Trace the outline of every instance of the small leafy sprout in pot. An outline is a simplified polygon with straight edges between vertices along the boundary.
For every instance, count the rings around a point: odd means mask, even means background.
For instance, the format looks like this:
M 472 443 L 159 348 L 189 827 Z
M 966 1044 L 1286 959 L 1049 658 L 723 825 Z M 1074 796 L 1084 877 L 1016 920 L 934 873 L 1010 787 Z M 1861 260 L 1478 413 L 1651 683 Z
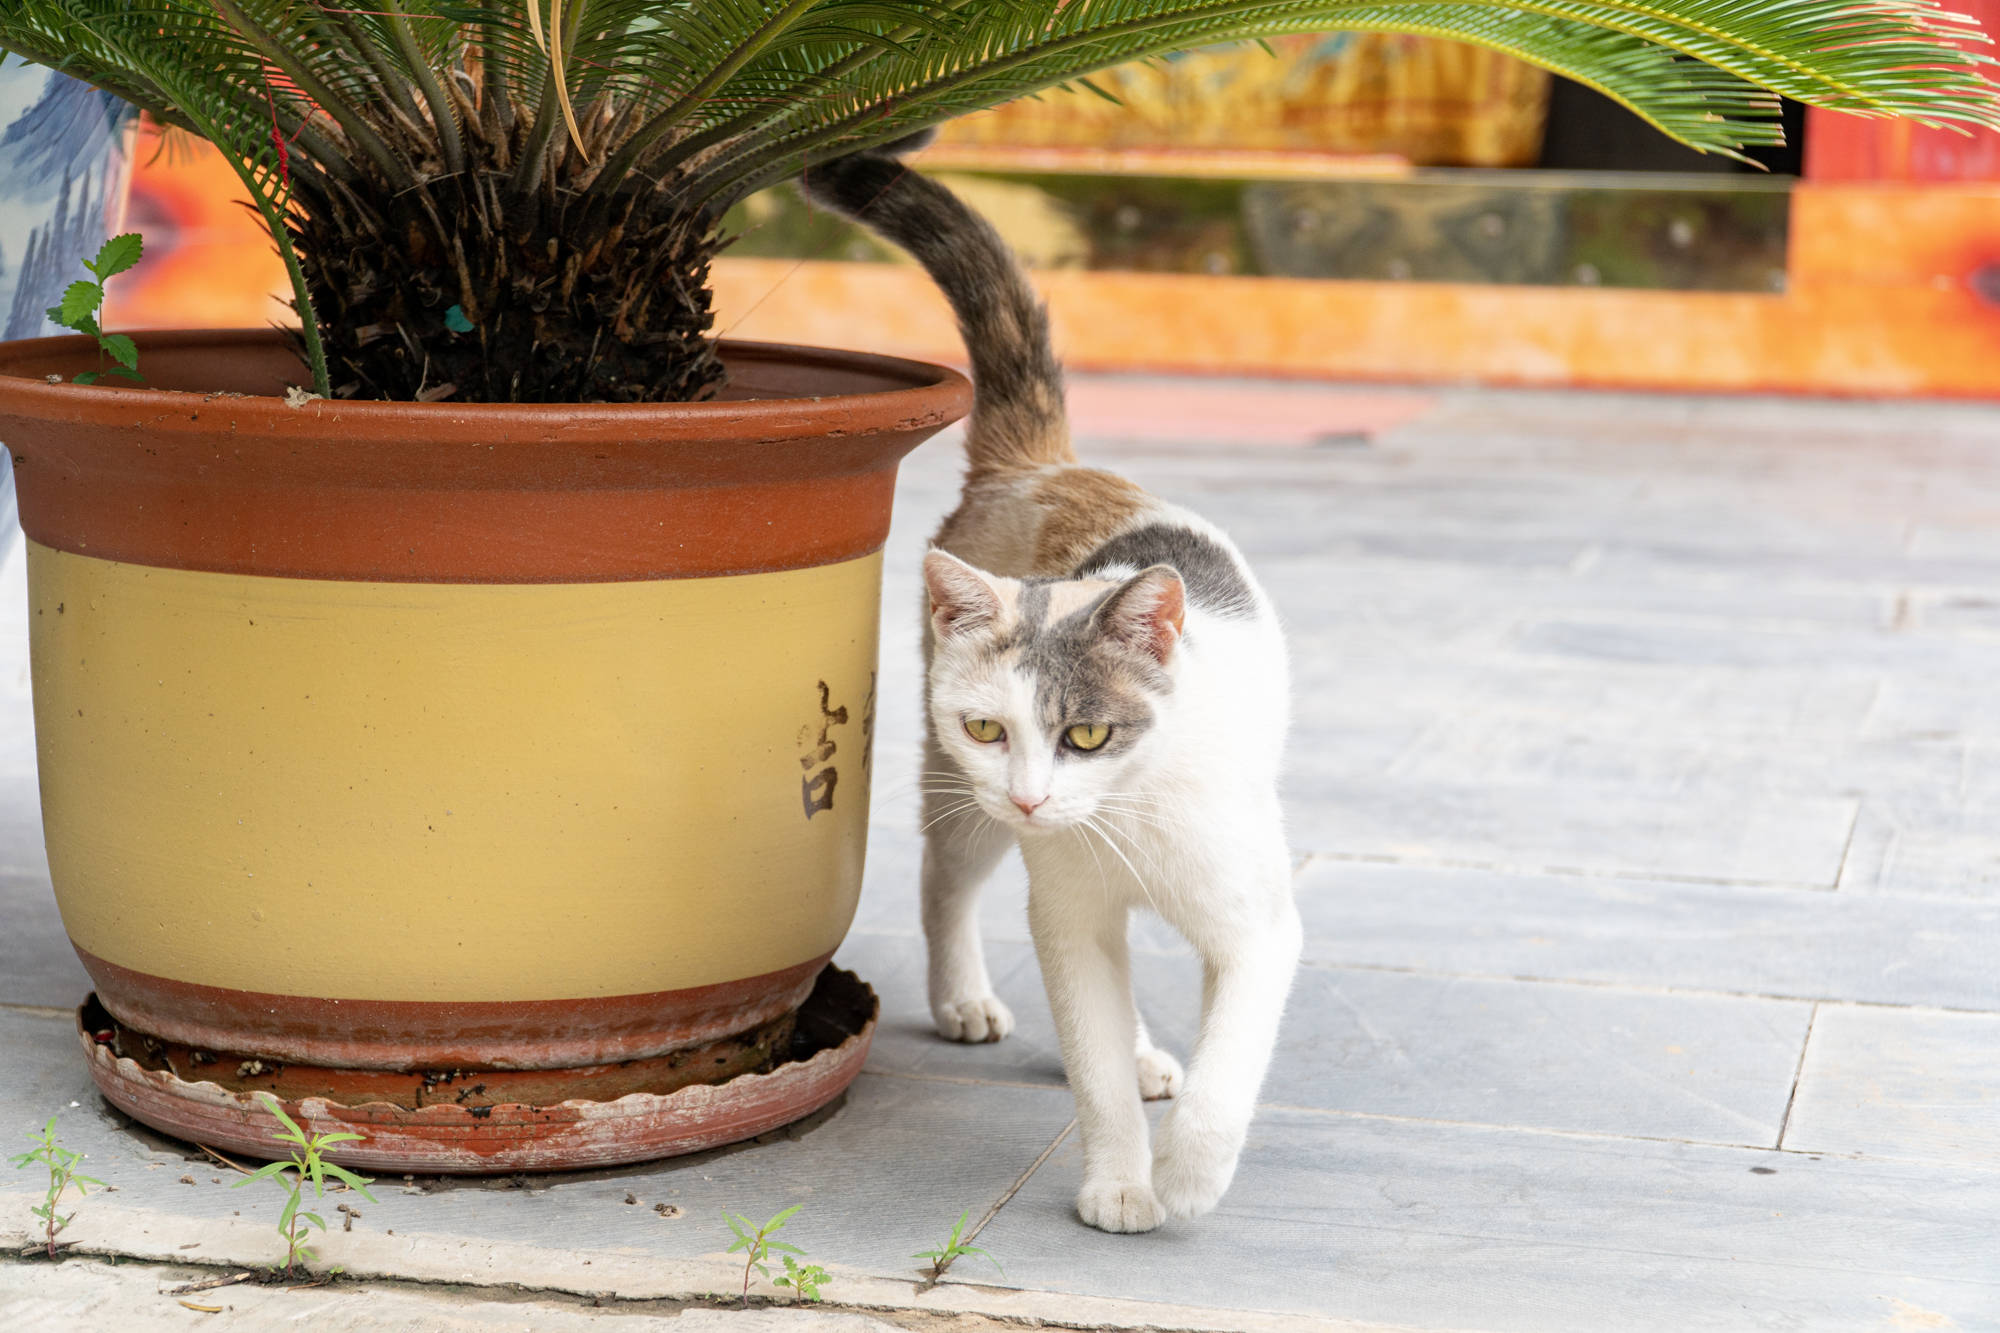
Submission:
M 301 1265 L 311 1263 L 318 1255 L 306 1242 L 309 1227 L 326 1231 L 325 1221 L 318 1214 L 302 1209 L 305 1185 L 310 1184 L 315 1198 L 324 1197 L 325 1178 L 330 1175 L 372 1203 L 376 1202 L 365 1186 L 374 1182 L 325 1159 L 324 1150 L 339 1143 L 361 1141 L 362 1135 L 345 1131 L 308 1135 L 269 1093 L 258 1094 L 283 1127 L 271 1136 L 290 1147 L 290 1158 L 267 1163 L 236 1183 L 235 1189 L 264 1178 L 275 1180 L 287 1195 L 276 1227 L 287 1244 L 283 1274 L 295 1277 Z
M 88 387 L 108 373 L 141 383 L 145 382 L 137 370 L 138 352 L 132 337 L 124 334 L 106 334 L 97 318 L 105 300 L 105 285 L 112 276 L 132 268 L 141 258 L 143 243 L 140 233 L 126 233 L 107 239 L 94 258 L 81 261 L 96 280 L 75 280 L 65 290 L 58 305 L 47 308 L 46 315 L 52 323 L 95 338 L 100 354 L 100 368 L 77 373 L 73 382 Z M 104 366 L 106 357 L 115 364 Z
M 57 1237 L 74 1219 L 75 1211 L 65 1216 L 59 1213 L 59 1205 L 64 1194 L 73 1187 L 78 1196 L 88 1195 L 88 1186 L 107 1188 L 102 1181 L 78 1173 L 76 1169 L 85 1155 L 60 1146 L 55 1131 L 56 1117 L 52 1115 L 40 1133 L 27 1135 L 36 1148 L 9 1159 L 16 1169 L 28 1169 L 39 1164 L 47 1169 L 48 1180 L 44 1202 L 31 1210 L 32 1215 L 42 1220 L 47 1255 L 52 1260 L 57 1258 Z

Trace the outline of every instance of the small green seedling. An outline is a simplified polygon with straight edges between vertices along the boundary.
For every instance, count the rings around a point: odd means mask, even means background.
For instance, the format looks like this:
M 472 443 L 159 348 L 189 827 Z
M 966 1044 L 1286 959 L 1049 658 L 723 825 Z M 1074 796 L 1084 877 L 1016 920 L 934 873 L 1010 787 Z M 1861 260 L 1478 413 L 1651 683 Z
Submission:
M 948 1240 L 939 1248 L 914 1254 L 913 1257 L 931 1260 L 931 1281 L 935 1282 L 941 1279 L 946 1269 L 958 1258 L 967 1255 L 977 1255 L 985 1259 L 1004 1275 L 1004 1270 L 987 1250 L 962 1243 L 964 1228 L 969 1217 L 969 1210 L 961 1215 Z
M 792 1288 L 797 1295 L 807 1301 L 818 1302 L 823 1299 L 820 1290 L 821 1285 L 830 1280 L 830 1274 L 817 1264 L 798 1265 L 789 1253 L 783 1256 L 784 1274 L 774 1279 L 774 1286 Z
M 142 255 L 142 236 L 137 233 L 126 233 L 111 238 L 101 247 L 95 259 L 82 261 L 97 280 L 77 280 L 66 288 L 58 305 L 47 309 L 47 316 L 52 323 L 95 337 L 100 351 L 100 368 L 75 375 L 75 384 L 91 385 L 108 373 L 143 382 L 137 368 L 138 351 L 131 337 L 124 334 L 106 334 L 97 319 L 105 298 L 105 283 L 113 276 L 134 267 Z M 107 357 L 115 364 L 105 367 L 102 360 Z
M 761 1226 L 753 1224 L 748 1217 L 723 1213 L 736 1239 L 728 1248 L 727 1253 L 746 1252 L 742 1294 L 747 1301 L 751 1271 L 756 1271 L 768 1280 L 771 1276 L 767 1262 L 775 1252 L 805 1258 L 805 1252 L 795 1246 L 770 1239 L 803 1205 L 793 1205 L 777 1214 Z M 791 1272 L 791 1261 L 787 1258 L 787 1269 Z
M 18 1169 L 27 1169 L 38 1164 L 46 1167 L 49 1177 L 45 1201 L 31 1212 L 44 1223 L 46 1249 L 51 1260 L 57 1257 L 57 1236 L 73 1220 L 75 1212 L 62 1216 L 57 1210 L 62 1197 L 73 1185 L 78 1196 L 87 1195 L 87 1186 L 105 1187 L 102 1181 L 76 1173 L 76 1168 L 84 1155 L 59 1146 L 55 1133 L 56 1117 L 51 1116 L 41 1132 L 27 1136 L 38 1146 L 9 1160 Z
M 316 1213 L 301 1210 L 304 1186 L 310 1182 L 315 1198 L 323 1197 L 325 1176 L 333 1176 L 371 1202 L 376 1202 L 365 1187 L 373 1182 L 324 1159 L 323 1150 L 334 1144 L 361 1140 L 361 1135 L 346 1131 L 307 1135 L 269 1094 L 260 1094 L 283 1127 L 271 1136 L 292 1147 L 288 1160 L 269 1162 L 236 1183 L 236 1189 L 267 1177 L 275 1180 L 288 1193 L 277 1226 L 288 1246 L 283 1272 L 288 1276 L 296 1275 L 298 1267 L 318 1257 L 306 1241 L 308 1227 L 326 1231 L 325 1221 Z

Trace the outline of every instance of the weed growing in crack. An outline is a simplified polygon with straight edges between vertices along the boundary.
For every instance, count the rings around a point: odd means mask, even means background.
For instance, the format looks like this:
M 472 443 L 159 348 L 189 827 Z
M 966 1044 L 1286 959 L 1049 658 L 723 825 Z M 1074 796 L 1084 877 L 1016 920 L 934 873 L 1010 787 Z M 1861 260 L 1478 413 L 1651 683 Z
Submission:
M 774 1279 L 774 1286 L 789 1287 L 802 1299 L 817 1303 L 823 1299 L 820 1290 L 821 1285 L 830 1280 L 830 1274 L 817 1264 L 798 1264 L 789 1253 L 783 1256 L 784 1274 Z
M 233 1188 L 240 1188 L 261 1179 L 274 1179 L 286 1192 L 286 1201 L 277 1225 L 288 1246 L 283 1271 L 287 1277 L 296 1275 L 299 1266 L 315 1259 L 317 1254 L 306 1242 L 308 1228 L 327 1229 L 323 1217 L 302 1209 L 305 1185 L 310 1184 L 315 1198 L 323 1197 L 325 1176 L 333 1176 L 372 1203 L 376 1202 L 365 1187 L 373 1182 L 325 1159 L 323 1150 L 334 1144 L 362 1140 L 359 1134 L 344 1131 L 309 1135 L 286 1114 L 275 1098 L 266 1093 L 261 1096 L 283 1127 L 271 1136 L 292 1148 L 289 1159 L 270 1162 L 238 1181 Z
M 63 1195 L 73 1186 L 78 1196 L 87 1195 L 87 1186 L 105 1187 L 103 1182 L 77 1173 L 76 1168 L 85 1155 L 63 1147 L 58 1143 L 55 1132 L 56 1116 L 51 1116 L 41 1133 L 27 1135 L 37 1146 L 31 1150 L 9 1159 L 17 1169 L 27 1169 L 39 1164 L 45 1167 L 49 1178 L 44 1202 L 32 1210 L 33 1215 L 43 1220 L 47 1253 L 52 1260 L 57 1257 L 57 1236 L 73 1220 L 75 1213 L 60 1215 L 58 1209 Z
M 930 1281 L 934 1283 L 940 1280 L 953 1261 L 965 1255 L 976 1255 L 987 1260 L 1004 1276 L 1004 1270 L 996 1259 L 985 1249 L 964 1244 L 962 1238 L 969 1214 L 968 1210 L 961 1215 L 944 1245 L 934 1249 L 916 1253 L 912 1257 L 927 1259 L 931 1261 Z
M 746 1256 L 742 1292 L 743 1299 L 747 1300 L 751 1271 L 755 1271 L 770 1280 L 768 1262 L 774 1253 L 784 1254 L 787 1273 L 819 1273 L 810 1281 L 814 1293 L 809 1299 L 818 1300 L 817 1287 L 825 1278 L 824 1271 L 812 1266 L 804 1270 L 797 1269 L 790 1256 L 806 1257 L 804 1251 L 795 1246 L 771 1239 L 803 1205 L 794 1205 L 783 1210 L 761 1225 L 753 1224 L 748 1217 L 724 1212 L 723 1216 L 737 1239 L 728 1247 L 727 1253 L 745 1252 Z M 780 1279 L 775 1285 L 791 1285 L 803 1295 L 804 1288 Z

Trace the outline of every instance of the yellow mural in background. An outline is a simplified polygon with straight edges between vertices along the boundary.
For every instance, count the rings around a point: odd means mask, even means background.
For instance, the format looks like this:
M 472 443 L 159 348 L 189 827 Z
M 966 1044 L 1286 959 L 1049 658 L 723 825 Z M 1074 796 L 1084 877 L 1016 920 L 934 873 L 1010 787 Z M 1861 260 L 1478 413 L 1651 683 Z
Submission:
M 1119 105 L 1084 90 L 1054 91 L 962 118 L 945 128 L 942 143 L 966 147 L 1293 152 L 1400 157 L 1417 166 L 1532 166 L 1540 151 L 1551 78 L 1545 71 L 1483 48 L 1419 37 L 1365 33 L 1272 38 L 1268 51 L 1254 44 L 1209 48 L 1159 62 L 1126 64 L 1092 77 Z

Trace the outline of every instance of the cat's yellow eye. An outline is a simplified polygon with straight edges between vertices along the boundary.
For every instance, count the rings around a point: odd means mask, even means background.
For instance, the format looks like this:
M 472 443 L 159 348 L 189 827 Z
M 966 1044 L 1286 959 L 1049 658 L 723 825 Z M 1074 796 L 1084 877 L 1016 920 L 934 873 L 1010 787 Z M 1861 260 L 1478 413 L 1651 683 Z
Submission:
M 999 724 L 988 719 L 977 718 L 967 720 L 964 724 L 964 729 L 974 740 L 987 744 L 999 742 L 1005 738 L 1005 729 Z
M 1068 728 L 1066 735 L 1069 745 L 1080 751 L 1090 751 L 1098 749 L 1107 742 L 1111 729 L 1105 724 L 1077 724 Z

